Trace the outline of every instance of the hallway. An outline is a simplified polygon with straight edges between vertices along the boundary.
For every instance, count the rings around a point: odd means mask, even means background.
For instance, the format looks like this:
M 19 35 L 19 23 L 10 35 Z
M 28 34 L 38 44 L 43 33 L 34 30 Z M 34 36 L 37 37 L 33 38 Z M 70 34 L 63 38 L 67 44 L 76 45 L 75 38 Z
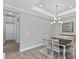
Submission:
M 6 53 L 10 53 L 19 51 L 19 43 L 18 43 L 14 40 L 6 40 L 5 42 L 3 51 Z

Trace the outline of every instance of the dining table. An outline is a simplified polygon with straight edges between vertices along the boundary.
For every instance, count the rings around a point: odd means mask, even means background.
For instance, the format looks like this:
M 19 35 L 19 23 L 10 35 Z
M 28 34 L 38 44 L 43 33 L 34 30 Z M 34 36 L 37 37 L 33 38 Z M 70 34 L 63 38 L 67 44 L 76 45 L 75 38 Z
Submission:
M 63 59 L 66 59 L 66 48 L 68 45 L 69 44 L 72 42 L 72 38 L 60 37 L 53 37 L 50 39 L 55 39 L 59 40 L 59 46 L 62 46 L 63 48 Z

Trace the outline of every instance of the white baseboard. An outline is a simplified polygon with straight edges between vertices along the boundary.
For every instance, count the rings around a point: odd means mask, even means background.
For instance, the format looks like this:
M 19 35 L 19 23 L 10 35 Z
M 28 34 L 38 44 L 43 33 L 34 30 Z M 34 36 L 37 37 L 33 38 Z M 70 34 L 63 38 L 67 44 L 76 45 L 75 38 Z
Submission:
M 27 48 L 21 49 L 20 48 L 20 52 L 26 51 L 37 47 L 44 45 L 42 42 L 41 44 L 35 45 Z
M 3 59 L 5 59 L 5 53 L 3 53 Z

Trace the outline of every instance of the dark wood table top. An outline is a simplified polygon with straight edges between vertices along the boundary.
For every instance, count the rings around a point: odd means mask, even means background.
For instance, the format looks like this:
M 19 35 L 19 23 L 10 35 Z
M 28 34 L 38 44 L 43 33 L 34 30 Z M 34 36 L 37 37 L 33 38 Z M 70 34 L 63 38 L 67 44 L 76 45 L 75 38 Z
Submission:
M 67 45 L 67 44 L 72 42 L 73 41 L 68 39 L 62 38 L 53 37 L 52 39 L 59 39 L 59 44 L 66 45 Z

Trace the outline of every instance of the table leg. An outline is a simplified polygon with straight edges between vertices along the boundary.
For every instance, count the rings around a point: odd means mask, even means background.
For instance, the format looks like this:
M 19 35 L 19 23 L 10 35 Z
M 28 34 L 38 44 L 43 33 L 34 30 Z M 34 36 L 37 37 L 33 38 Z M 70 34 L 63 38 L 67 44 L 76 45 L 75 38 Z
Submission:
M 64 50 L 63 48 L 63 55 L 64 59 L 66 59 L 65 53 L 66 51 L 65 46 L 63 46 Z

